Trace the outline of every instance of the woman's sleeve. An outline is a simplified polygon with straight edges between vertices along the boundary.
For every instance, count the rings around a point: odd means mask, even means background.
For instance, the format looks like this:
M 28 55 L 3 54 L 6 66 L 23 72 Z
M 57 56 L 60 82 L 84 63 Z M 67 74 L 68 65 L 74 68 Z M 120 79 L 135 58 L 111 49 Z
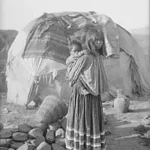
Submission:
M 81 57 L 77 60 L 77 61 L 74 67 L 73 67 L 69 73 L 69 80 L 72 86 L 75 82 L 76 84 L 77 78 L 78 80 L 80 73 L 81 75 L 81 71 L 82 73 L 84 69 L 87 68 L 90 63 L 90 59 L 91 60 L 89 56 L 90 55 L 85 55 Z

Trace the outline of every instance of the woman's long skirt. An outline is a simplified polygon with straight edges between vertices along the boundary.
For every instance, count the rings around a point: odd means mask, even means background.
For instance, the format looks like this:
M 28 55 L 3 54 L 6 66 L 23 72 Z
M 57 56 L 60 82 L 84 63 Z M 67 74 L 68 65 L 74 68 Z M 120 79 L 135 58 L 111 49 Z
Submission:
M 103 124 L 104 124 L 103 117 L 103 112 L 102 107 L 101 96 L 95 96 L 91 94 L 86 95 L 82 95 L 78 93 L 78 88 L 74 88 L 70 103 L 69 104 L 68 117 L 67 121 L 66 134 L 66 148 L 69 150 L 106 150 L 105 135 Z

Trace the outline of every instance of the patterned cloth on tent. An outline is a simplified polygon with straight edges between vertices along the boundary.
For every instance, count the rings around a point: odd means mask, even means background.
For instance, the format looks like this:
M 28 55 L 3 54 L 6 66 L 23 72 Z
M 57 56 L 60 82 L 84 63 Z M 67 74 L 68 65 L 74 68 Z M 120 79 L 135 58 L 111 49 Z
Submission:
M 69 13 L 69 12 L 65 14 L 59 14 L 51 13 L 49 14 L 45 13 L 40 17 L 36 19 L 35 23 L 29 33 L 26 42 L 26 46 L 25 46 L 23 54 L 22 53 L 23 58 L 29 58 L 33 57 L 40 58 L 38 57 L 46 58 L 65 64 L 65 60 L 69 55 L 68 43 L 70 39 L 74 36 L 81 36 L 82 28 L 83 26 L 88 25 L 94 25 L 96 29 L 97 28 L 102 28 L 101 23 L 90 13 Z M 117 40 L 115 35 L 117 34 L 115 29 L 115 31 L 111 33 L 113 35 L 106 35 L 109 34 L 104 31 L 103 30 L 105 37 L 105 44 L 107 53 L 104 55 L 110 55 L 118 53 L 118 47 Z M 116 28 L 113 27 L 114 23 L 112 21 L 111 24 L 107 23 L 108 29 L 112 31 Z M 112 45 L 110 47 L 112 47 L 110 51 L 109 47 L 108 49 L 108 45 Z M 114 37 L 114 39 L 111 38 Z
M 68 46 L 68 42 L 66 30 L 67 26 L 61 18 L 51 16 L 47 17 L 44 15 L 38 19 L 37 18 L 37 22 L 33 27 L 28 36 L 26 44 L 23 55 L 21 55 L 25 58 L 30 57 L 37 57 L 48 58 L 59 61 L 59 62 L 64 63 L 65 63 L 65 59 L 69 56 Z
M 69 13 L 65 15 L 61 15 L 53 14 L 52 13 L 48 14 L 45 13 L 40 17 L 36 20 L 36 22 L 29 33 L 24 50 L 23 55 L 22 53 L 23 58 L 36 57 L 49 58 L 64 64 L 66 59 L 69 55 L 68 44 L 68 40 L 73 36 L 75 36 L 75 33 L 81 29 L 84 25 L 94 23 L 92 19 L 91 14 L 87 13 L 88 14 L 76 13 Z

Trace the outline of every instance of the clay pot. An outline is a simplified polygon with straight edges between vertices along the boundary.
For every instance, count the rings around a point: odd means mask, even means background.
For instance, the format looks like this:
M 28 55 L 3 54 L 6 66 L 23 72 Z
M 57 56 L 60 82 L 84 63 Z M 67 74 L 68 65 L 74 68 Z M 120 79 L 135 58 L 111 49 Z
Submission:
M 117 98 L 114 99 L 114 107 L 118 113 L 124 113 L 128 112 L 129 107 L 130 103 L 129 99 L 123 95 L 123 91 L 120 89 L 118 90 L 117 91 Z

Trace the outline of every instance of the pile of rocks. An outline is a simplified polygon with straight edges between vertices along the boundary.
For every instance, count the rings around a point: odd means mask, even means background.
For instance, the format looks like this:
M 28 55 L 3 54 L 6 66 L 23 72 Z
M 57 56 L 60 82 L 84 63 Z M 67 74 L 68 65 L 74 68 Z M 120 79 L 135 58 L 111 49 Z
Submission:
M 65 139 L 66 121 L 66 117 L 64 117 L 64 118 L 52 124 L 47 124 L 39 123 L 38 125 L 34 126 L 25 123 L 21 124 L 14 128 L 3 128 L 3 124 L 1 122 L 0 127 L 0 150 L 65 150 Z

